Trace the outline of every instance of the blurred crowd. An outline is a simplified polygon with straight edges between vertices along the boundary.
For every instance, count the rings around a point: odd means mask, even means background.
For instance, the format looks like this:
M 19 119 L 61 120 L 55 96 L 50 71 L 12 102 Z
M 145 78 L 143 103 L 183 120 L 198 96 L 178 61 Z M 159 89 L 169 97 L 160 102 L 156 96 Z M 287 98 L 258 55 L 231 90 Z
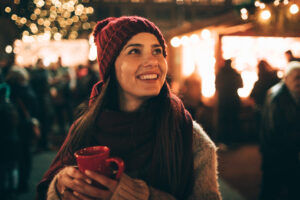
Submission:
M 262 162 L 261 168 L 262 172 L 260 200 L 287 200 L 300 198 L 296 188 L 300 187 L 299 181 L 300 175 L 300 125 L 299 121 L 300 117 L 300 58 L 296 58 L 289 49 L 285 54 L 288 64 L 281 77 L 278 76 L 278 71 L 271 66 L 266 60 L 260 60 L 257 65 L 257 72 L 258 78 L 248 98 L 244 99 L 240 98 L 238 94 L 238 89 L 243 87 L 243 82 L 240 74 L 232 65 L 232 59 L 225 60 L 224 64 L 217 73 L 215 82 L 216 92 L 215 103 L 205 102 L 200 93 L 201 87 L 201 78 L 195 73 L 185 79 L 180 91 L 183 101 L 195 120 L 199 122 L 217 144 L 221 150 L 227 150 L 243 143 L 254 143 L 259 145 Z
M 194 119 L 200 123 L 208 134 L 220 147 L 229 148 L 242 142 L 248 141 L 260 143 L 263 162 L 262 199 L 267 200 L 274 189 L 280 187 L 279 181 L 274 181 L 274 177 L 283 183 L 285 178 L 292 183 L 296 180 L 291 177 L 299 177 L 299 144 L 299 136 L 300 130 L 298 122 L 300 118 L 299 111 L 300 75 L 296 74 L 293 81 L 296 93 L 292 93 L 286 78 L 278 78 L 278 73 L 265 59 L 258 62 L 257 69 L 258 79 L 255 83 L 250 95 L 246 100 L 240 98 L 237 92 L 244 85 L 240 74 L 232 65 L 232 59 L 224 61 L 224 66 L 220 67 L 216 75 L 216 97 L 209 102 L 205 101 L 201 93 L 201 77 L 195 72 L 184 80 L 180 86 L 179 95 Z M 31 160 L 33 153 L 50 149 L 52 144 L 48 137 L 55 135 L 65 137 L 70 126 L 76 116 L 76 112 L 80 106 L 87 106 L 89 95 L 93 85 L 99 80 L 96 64 L 91 62 L 84 66 L 71 67 L 63 65 L 63 60 L 59 57 L 57 62 L 53 63 L 46 67 L 41 59 L 37 60 L 36 65 L 25 67 L 16 66 L 13 58 L 1 59 L 0 66 L 0 117 L 1 135 L 0 143 L 1 152 L 9 152 L 4 154 L 4 160 L 0 170 L 0 188 L 4 198 L 14 195 L 16 190 L 20 193 L 26 192 L 31 169 Z M 274 158 L 273 154 L 277 154 L 286 159 L 282 166 L 274 169 L 274 159 L 281 159 L 277 157 Z M 299 58 L 294 57 L 291 51 L 287 51 L 286 56 L 288 63 L 299 62 Z M 290 170 L 290 179 L 278 176 L 282 171 Z M 281 131 L 278 137 L 276 130 Z M 284 189 L 283 194 L 276 193 L 275 195 L 284 195 Z M 244 137 L 249 131 L 250 135 Z M 283 95 L 283 101 L 279 96 Z M 290 124 L 293 128 L 287 128 Z M 275 134 L 275 140 L 271 136 Z M 294 68 L 299 69 L 300 65 Z M 289 136 L 292 131 L 293 136 Z M 289 93 L 293 94 L 290 98 Z
M 91 62 L 84 66 L 82 65 L 75 67 L 64 66 L 61 57 L 55 62 L 46 67 L 42 59 L 38 59 L 34 66 L 21 67 L 16 65 L 12 56 L 1 60 L 0 67 L 0 119 L 1 135 L 0 143 L 1 152 L 5 152 L 3 164 L 1 162 L 0 177 L 0 184 L 1 196 L 5 199 L 12 199 L 11 195 L 18 193 L 22 193 L 28 191 L 28 182 L 31 170 L 32 155 L 37 152 L 48 150 L 52 148 L 50 137 L 60 136 L 64 139 L 76 113 L 77 108 L 82 102 L 83 106 L 88 102 L 89 94 L 94 83 L 98 82 L 98 74 L 95 69 L 95 64 Z
M 224 60 L 224 64 L 217 72 L 215 81 L 216 93 L 215 97 L 207 102 L 205 98 L 201 94 L 201 77 L 196 72 L 185 78 L 179 90 L 180 96 L 182 98 L 185 105 L 195 120 L 202 124 L 204 128 L 213 140 L 218 144 L 225 148 L 233 146 L 242 142 L 258 142 L 258 131 L 252 131 L 259 128 L 260 118 L 260 113 L 263 106 L 265 97 L 268 89 L 270 88 L 281 80 L 277 75 L 278 71 L 271 66 L 266 60 L 259 60 L 257 67 L 258 80 L 256 81 L 252 90 L 248 98 L 241 98 L 238 94 L 238 89 L 243 87 L 243 81 L 239 72 L 232 65 L 232 59 Z M 249 131 L 253 135 L 247 135 Z
M 179 95 L 183 100 L 185 106 L 196 120 L 201 123 L 210 136 L 216 143 L 229 147 L 242 142 L 258 142 L 259 138 L 259 130 L 261 122 L 261 116 L 268 90 L 283 80 L 282 73 L 265 60 L 259 60 L 256 69 L 258 78 L 253 87 L 248 98 L 241 98 L 238 94 L 238 89 L 243 88 L 243 81 L 240 74 L 232 64 L 232 59 L 227 60 L 224 60 L 224 64 L 217 70 L 215 83 L 216 93 L 214 97 L 208 101 L 201 93 L 201 78 L 196 71 L 184 79 L 180 85 Z M 300 61 L 300 58 L 295 57 L 290 49 L 284 53 L 288 63 L 294 61 Z

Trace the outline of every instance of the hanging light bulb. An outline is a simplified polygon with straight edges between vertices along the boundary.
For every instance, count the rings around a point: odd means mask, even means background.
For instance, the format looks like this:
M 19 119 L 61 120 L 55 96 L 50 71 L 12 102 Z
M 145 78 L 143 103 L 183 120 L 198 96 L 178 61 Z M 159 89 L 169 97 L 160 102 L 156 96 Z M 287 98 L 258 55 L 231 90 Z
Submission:
M 261 19 L 265 21 L 269 19 L 270 19 L 271 15 L 271 12 L 268 10 L 263 10 L 260 14 Z
M 248 18 L 248 12 L 246 8 L 242 8 L 240 11 L 241 15 L 241 17 L 243 20 L 247 20 Z
M 275 0 L 274 3 L 275 6 L 279 6 L 280 2 L 280 0 Z
M 284 0 L 283 3 L 285 5 L 289 4 L 289 0 Z
M 256 0 L 254 4 L 256 6 L 254 7 L 259 7 L 260 5 L 260 1 Z
M 170 42 L 173 47 L 179 47 L 181 44 L 181 40 L 177 37 L 173 37 Z
M 207 39 L 211 38 L 211 32 L 207 29 L 203 29 L 201 32 L 201 36 L 203 39 Z
M 12 53 L 13 49 L 11 45 L 7 45 L 5 48 L 5 52 L 8 54 Z
M 299 6 L 298 8 L 297 4 L 292 4 L 289 9 L 290 13 L 293 14 L 297 14 L 299 11 Z

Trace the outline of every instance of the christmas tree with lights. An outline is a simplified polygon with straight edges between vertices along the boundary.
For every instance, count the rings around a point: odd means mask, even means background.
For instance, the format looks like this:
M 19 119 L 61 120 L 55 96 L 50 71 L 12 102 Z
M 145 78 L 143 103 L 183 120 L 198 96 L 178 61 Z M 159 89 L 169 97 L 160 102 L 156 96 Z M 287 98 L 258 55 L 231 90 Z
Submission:
M 18 0 L 14 0 L 13 6 L 6 6 L 5 11 L 15 23 L 22 31 L 21 35 L 22 39 L 26 38 L 32 40 L 38 39 L 39 40 L 50 40 L 73 39 L 77 39 L 81 31 L 87 31 L 93 28 L 96 22 L 89 22 L 88 19 L 89 15 L 93 14 L 94 10 L 92 7 L 84 6 L 89 3 L 89 0 L 34 0 L 30 1 L 28 0 L 22 1 Z

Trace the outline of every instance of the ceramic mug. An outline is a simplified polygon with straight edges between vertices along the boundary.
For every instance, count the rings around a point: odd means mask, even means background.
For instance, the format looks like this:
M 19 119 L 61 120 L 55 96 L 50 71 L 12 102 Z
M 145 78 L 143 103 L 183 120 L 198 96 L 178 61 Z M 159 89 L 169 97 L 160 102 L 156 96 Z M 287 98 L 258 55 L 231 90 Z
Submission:
M 121 176 L 124 170 L 124 163 L 122 159 L 120 158 L 114 157 L 110 157 L 110 149 L 106 146 L 90 146 L 92 147 L 87 147 L 79 150 L 74 153 L 74 155 L 76 159 L 79 170 L 80 170 L 83 174 L 85 170 L 89 170 L 94 171 L 111 178 L 119 179 Z M 110 164 L 115 163 L 118 168 L 117 170 L 114 170 Z M 117 171 L 116 174 L 113 172 Z

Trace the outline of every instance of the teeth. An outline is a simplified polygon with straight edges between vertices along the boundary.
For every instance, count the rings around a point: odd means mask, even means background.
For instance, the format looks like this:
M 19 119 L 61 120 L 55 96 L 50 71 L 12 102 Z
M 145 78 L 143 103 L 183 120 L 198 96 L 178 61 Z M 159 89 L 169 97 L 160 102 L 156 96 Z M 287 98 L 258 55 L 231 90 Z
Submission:
M 141 74 L 140 79 L 144 80 L 148 80 L 157 79 L 158 75 L 156 74 L 148 74 L 146 75 L 142 75 Z

